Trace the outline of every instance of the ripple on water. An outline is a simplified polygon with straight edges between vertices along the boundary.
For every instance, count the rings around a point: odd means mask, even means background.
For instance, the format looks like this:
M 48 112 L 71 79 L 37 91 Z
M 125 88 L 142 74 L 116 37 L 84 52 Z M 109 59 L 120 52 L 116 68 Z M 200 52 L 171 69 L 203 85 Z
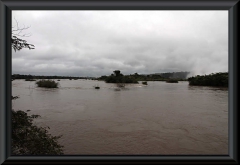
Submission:
M 176 84 L 168 84 L 164 82 L 148 82 L 148 86 L 144 86 L 140 84 L 132 84 L 126 86 L 127 90 L 114 91 L 115 87 L 114 84 L 108 84 L 104 82 L 92 81 L 76 81 L 60 80 L 61 87 L 53 90 L 34 88 L 28 89 L 30 83 L 22 81 L 15 81 L 12 87 L 13 95 L 18 95 L 21 97 L 12 103 L 18 109 L 32 109 L 29 113 L 42 115 L 42 118 L 35 120 L 38 125 L 50 126 L 50 133 L 54 135 L 64 135 L 59 141 L 65 148 L 64 150 L 65 154 L 168 154 L 228 154 L 228 90 L 216 90 L 210 87 L 189 87 L 188 82 L 184 82 Z M 98 84 L 101 90 L 96 90 L 92 87 Z

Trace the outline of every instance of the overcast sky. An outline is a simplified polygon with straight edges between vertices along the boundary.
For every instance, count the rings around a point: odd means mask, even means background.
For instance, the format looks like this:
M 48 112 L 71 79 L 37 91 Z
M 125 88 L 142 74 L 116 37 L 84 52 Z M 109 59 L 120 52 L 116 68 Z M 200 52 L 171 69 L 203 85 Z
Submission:
M 143 74 L 186 71 L 192 72 L 192 75 L 201 74 L 207 74 L 215 72 L 228 72 L 228 11 L 149 11 L 62 11 L 42 11 L 12 11 L 12 26 L 16 26 L 16 18 L 19 27 L 30 26 L 27 30 L 22 31 L 21 35 L 30 33 L 31 37 L 21 37 L 30 43 L 35 45 L 35 49 L 31 50 L 25 49 L 12 53 L 12 74 L 52 75 L 67 76 L 94 76 L 109 75 L 115 70 L 120 70 L 124 74 L 129 74 L 136 73 Z

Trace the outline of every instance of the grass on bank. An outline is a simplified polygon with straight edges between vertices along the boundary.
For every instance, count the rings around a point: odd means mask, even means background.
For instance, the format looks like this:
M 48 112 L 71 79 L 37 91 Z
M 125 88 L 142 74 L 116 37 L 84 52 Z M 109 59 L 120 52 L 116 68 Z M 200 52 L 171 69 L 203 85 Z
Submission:
M 41 81 L 37 81 L 36 83 L 38 87 L 51 88 L 58 88 L 59 84 L 60 83 L 58 83 L 53 80 L 39 80 Z

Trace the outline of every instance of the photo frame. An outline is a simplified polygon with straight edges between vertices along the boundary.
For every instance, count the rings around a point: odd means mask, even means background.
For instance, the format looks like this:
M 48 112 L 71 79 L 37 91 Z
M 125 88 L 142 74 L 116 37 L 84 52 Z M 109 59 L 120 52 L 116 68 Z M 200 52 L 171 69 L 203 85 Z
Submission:
M 145 161 L 149 163 L 151 162 L 168 163 L 215 163 L 237 163 L 238 159 L 238 150 L 237 146 L 238 142 L 237 125 L 237 116 L 238 104 L 237 100 L 238 94 L 238 54 L 239 50 L 238 45 L 239 38 L 238 34 L 239 10 L 239 0 L 218 0 L 202 1 L 198 0 L 188 1 L 162 0 L 156 1 L 105 1 L 101 0 L 97 1 L 90 0 L 86 1 L 81 0 L 63 1 L 38 1 L 27 1 L 21 0 L 17 1 L 7 0 L 0 0 L 0 34 L 1 38 L 0 45 L 0 95 L 0 119 L 1 123 L 0 128 L 0 163 L 32 163 L 36 162 L 47 163 L 66 163 L 68 164 L 80 162 L 131 162 L 140 163 Z M 69 156 L 65 155 L 61 156 L 10 156 L 11 134 L 11 95 L 12 91 L 11 86 L 11 78 L 12 66 L 11 61 L 12 57 L 11 38 L 11 10 L 228 10 L 229 30 L 229 41 L 228 45 L 229 49 L 229 61 L 228 65 L 229 75 L 229 96 L 228 100 L 229 114 L 229 155 L 224 156 L 216 155 L 209 156 L 205 155 L 185 156 L 176 155 L 156 156 L 145 155 L 137 156 L 120 156 L 111 155 L 99 156 L 86 155 L 84 156 Z

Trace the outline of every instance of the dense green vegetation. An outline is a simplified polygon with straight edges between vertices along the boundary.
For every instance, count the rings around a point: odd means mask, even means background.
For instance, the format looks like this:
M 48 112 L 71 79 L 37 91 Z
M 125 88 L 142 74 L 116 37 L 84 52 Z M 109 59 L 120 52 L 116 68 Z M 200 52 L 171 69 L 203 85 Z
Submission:
M 58 88 L 59 83 L 58 83 L 53 80 L 40 80 L 35 83 L 39 86 L 38 87 L 53 88 Z
M 128 75 L 124 75 L 124 80 L 116 80 L 117 81 L 125 81 L 128 83 L 133 83 L 137 81 L 165 81 L 170 78 L 173 78 L 178 80 L 179 81 L 186 81 L 186 76 L 191 72 L 173 72 L 171 73 L 164 73 L 148 74 L 144 74 L 146 75 L 136 73 Z M 111 76 L 102 76 L 98 78 L 92 77 L 82 77 L 64 76 L 45 76 L 27 75 L 13 74 L 12 77 L 12 81 L 16 79 L 27 79 L 28 82 L 28 80 L 39 79 L 69 79 L 73 80 L 84 79 L 99 80 L 103 80 L 105 81 L 108 77 L 109 81 L 116 81 L 112 79 L 114 79 L 115 78 L 113 73 Z M 120 75 L 122 75 L 121 73 Z
M 213 73 L 208 75 L 201 75 L 203 76 L 197 75 L 198 76 L 188 78 L 189 84 L 190 85 L 208 86 L 217 86 L 228 87 L 228 72 L 221 72 L 217 73 Z
M 112 75 L 110 76 L 106 79 L 105 80 L 106 83 L 138 83 L 138 81 L 132 77 L 128 76 L 121 76 L 117 77 Z
M 37 115 L 28 115 L 26 112 L 19 110 L 18 111 L 12 110 L 12 134 L 11 149 L 12 155 L 56 155 L 63 154 L 63 146 L 60 145 L 57 140 L 62 137 L 60 136 L 53 136 L 48 133 L 49 126 L 48 128 L 44 127 L 39 127 L 33 124 L 33 120 L 41 116 Z M 12 100 L 19 98 L 17 96 L 13 97 L 12 95 Z M 31 110 L 26 110 L 29 111 Z
M 134 74 L 129 76 L 133 77 L 138 81 L 164 81 L 164 78 L 160 75 L 150 74 L 152 75 L 141 75 L 137 73 Z
M 141 75 L 137 73 L 132 74 L 128 75 L 124 75 L 119 72 L 121 71 L 114 71 L 114 74 L 112 74 L 109 76 L 102 76 L 97 79 L 100 80 L 104 80 L 105 82 L 114 83 L 136 83 L 139 81 L 166 81 L 170 79 L 172 79 L 171 76 L 176 77 L 175 80 L 180 81 L 186 81 L 185 76 L 190 72 L 179 72 L 167 73 L 163 73 L 164 77 L 160 74 L 155 74 Z
M 125 76 L 122 74 L 121 74 L 119 70 L 114 71 L 114 74 L 112 74 L 109 76 L 103 76 L 98 79 L 103 80 L 107 83 L 138 83 L 138 81 L 132 76 L 128 76 L 130 75 Z

